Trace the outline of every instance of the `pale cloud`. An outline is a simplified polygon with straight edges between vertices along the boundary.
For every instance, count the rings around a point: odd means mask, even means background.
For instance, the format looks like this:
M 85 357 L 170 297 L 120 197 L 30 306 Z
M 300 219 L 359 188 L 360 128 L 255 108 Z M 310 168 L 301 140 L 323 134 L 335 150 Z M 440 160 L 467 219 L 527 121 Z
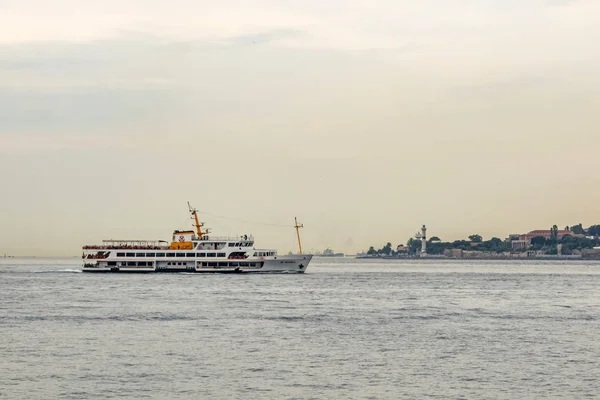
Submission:
M 5 2 L 0 11 L 0 24 L 3 28 L 0 43 L 21 43 L 27 41 L 60 41 L 83 42 L 118 38 L 131 31 L 168 40 L 187 41 L 191 40 L 206 43 L 224 43 L 244 36 L 269 35 L 273 32 L 295 32 L 278 38 L 273 43 L 285 46 L 355 50 L 373 48 L 394 48 L 401 44 L 412 43 L 435 44 L 475 35 L 481 39 L 508 35 L 532 33 L 570 35 L 571 31 L 593 26 L 598 17 L 599 5 L 594 1 L 552 1 L 544 0 L 512 1 L 424 0 L 419 2 L 390 0 L 371 1 L 357 0 L 352 1 L 332 0 L 324 2 L 314 0 L 298 1 L 284 1 L 264 0 L 251 2 L 228 0 L 218 2 L 179 0 L 169 2 L 109 0 L 97 3 L 65 0 L 43 3 L 36 1 Z M 572 29 L 557 33 L 556 26 Z

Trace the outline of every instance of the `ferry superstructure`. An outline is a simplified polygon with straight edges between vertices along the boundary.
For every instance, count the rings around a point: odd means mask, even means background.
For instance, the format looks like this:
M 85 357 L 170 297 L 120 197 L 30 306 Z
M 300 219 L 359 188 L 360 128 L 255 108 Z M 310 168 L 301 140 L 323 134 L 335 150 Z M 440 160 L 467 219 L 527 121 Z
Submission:
M 298 228 L 303 227 L 296 222 L 295 227 L 298 239 L 300 254 L 283 256 L 278 255 L 276 250 L 258 249 L 254 247 L 255 242 L 252 235 L 244 235 L 240 237 L 212 237 L 207 229 L 203 231 L 204 223 L 199 222 L 197 210 L 188 204 L 196 230 L 182 231 L 174 230 L 171 243 L 161 240 L 103 240 L 101 245 L 83 245 L 83 272 L 128 273 L 179 272 L 212 273 L 304 273 L 313 255 L 302 254 L 302 250 Z

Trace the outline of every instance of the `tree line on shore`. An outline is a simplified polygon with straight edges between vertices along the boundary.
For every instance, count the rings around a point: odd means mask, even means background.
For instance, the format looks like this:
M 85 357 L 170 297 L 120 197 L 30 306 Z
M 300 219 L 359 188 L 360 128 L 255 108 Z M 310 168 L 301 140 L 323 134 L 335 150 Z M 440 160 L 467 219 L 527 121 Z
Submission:
M 581 223 L 570 227 L 564 227 L 574 235 L 566 234 L 559 239 L 559 230 L 556 224 L 550 228 L 550 239 L 543 236 L 532 237 L 528 250 L 542 251 L 548 254 L 557 254 L 557 244 L 562 244 L 562 254 L 569 255 L 575 250 L 590 249 L 600 245 L 600 225 L 593 225 L 584 230 Z M 495 237 L 485 241 L 480 234 L 469 235 L 468 240 L 457 240 L 450 242 L 442 242 L 439 237 L 434 236 L 427 241 L 427 253 L 433 255 L 443 254 L 445 250 L 456 249 L 475 251 L 494 252 L 499 253 L 512 251 L 512 242 L 510 238 L 505 240 Z M 371 256 L 392 256 L 400 254 L 413 255 L 419 253 L 422 243 L 420 239 L 410 238 L 407 242 L 405 247 L 398 251 L 392 248 L 392 244 L 388 242 L 379 250 L 372 245 L 366 253 Z M 584 235 L 585 237 L 573 236 L 575 235 Z

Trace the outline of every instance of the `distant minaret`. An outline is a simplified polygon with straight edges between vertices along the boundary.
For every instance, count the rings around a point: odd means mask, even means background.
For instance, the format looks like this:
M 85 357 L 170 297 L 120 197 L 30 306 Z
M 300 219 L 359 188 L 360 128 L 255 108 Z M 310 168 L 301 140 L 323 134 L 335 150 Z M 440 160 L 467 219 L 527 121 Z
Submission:
M 423 225 L 421 229 L 422 232 L 421 237 L 422 244 L 421 251 L 421 255 L 427 255 L 426 246 L 427 241 L 426 236 L 426 231 L 427 229 L 425 225 Z

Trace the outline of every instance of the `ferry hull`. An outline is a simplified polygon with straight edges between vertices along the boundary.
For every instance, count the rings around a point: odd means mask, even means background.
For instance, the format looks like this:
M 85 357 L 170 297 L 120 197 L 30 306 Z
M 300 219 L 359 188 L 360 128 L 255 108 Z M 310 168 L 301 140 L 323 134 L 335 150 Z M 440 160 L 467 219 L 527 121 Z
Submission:
M 312 255 L 300 255 L 296 256 L 278 256 L 271 259 L 266 259 L 255 262 L 260 266 L 252 267 L 209 267 L 203 266 L 198 262 L 195 267 L 176 268 L 178 267 L 160 267 L 134 268 L 106 266 L 98 265 L 90 266 L 88 265 L 83 267 L 82 272 L 95 273 L 207 273 L 230 274 L 253 273 L 304 273 L 312 259 Z

